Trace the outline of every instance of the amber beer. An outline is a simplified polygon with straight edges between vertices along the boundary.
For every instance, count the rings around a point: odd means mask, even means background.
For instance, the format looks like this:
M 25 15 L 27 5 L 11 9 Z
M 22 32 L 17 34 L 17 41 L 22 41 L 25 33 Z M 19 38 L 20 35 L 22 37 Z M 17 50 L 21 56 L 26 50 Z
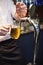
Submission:
M 20 27 L 16 27 L 18 26 L 11 28 L 11 37 L 14 39 L 18 39 L 20 36 Z

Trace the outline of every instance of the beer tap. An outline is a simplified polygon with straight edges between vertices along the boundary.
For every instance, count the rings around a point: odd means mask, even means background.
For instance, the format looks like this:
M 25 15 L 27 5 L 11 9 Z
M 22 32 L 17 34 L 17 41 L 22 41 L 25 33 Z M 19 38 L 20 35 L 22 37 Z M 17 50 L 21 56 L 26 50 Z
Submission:
M 34 47 L 34 57 L 33 57 L 33 62 L 32 65 L 36 65 L 36 57 L 37 57 L 38 49 L 39 49 L 39 43 L 38 43 L 38 40 L 39 40 L 39 32 L 40 32 L 40 26 L 38 20 L 36 20 L 36 22 L 30 17 L 33 16 L 35 10 L 35 6 L 32 3 L 29 8 L 30 9 L 30 11 L 32 11 L 32 12 L 30 12 L 30 16 L 28 17 L 21 18 L 21 21 L 25 21 L 28 20 L 29 24 L 32 24 L 33 28 L 34 28 L 34 44 L 35 44 L 35 47 Z M 34 8 L 34 11 L 33 11 L 33 8 Z M 34 7 L 32 8 L 32 7 Z M 32 12 L 33 12 L 33 13 Z M 32 15 L 31 14 L 32 14 Z M 36 19 L 37 19 L 37 18 Z
M 37 20 L 35 23 L 30 17 L 24 17 L 26 18 L 21 18 L 21 20 L 28 20 L 30 25 L 31 23 L 34 29 L 34 41 L 35 45 L 34 52 L 33 64 L 34 65 L 36 65 L 36 58 L 38 50 L 39 46 L 38 48 L 39 44 L 38 42 L 39 38 L 40 26 Z
M 33 1 L 33 0 L 29 0 L 30 1 L 30 4 L 28 8 L 29 9 L 29 14 L 26 17 L 23 18 L 20 17 L 20 20 L 21 22 L 26 22 L 26 19 L 29 22 L 29 24 L 32 24 L 33 28 L 34 28 L 34 44 L 35 44 L 35 47 L 34 47 L 34 57 L 33 57 L 33 62 L 32 65 L 36 65 L 36 56 L 37 56 L 37 53 L 39 48 L 38 46 L 39 46 L 38 40 L 39 40 L 40 25 L 39 25 L 39 22 L 36 20 L 36 22 L 33 20 L 34 19 L 35 9 L 36 8 L 34 4 L 32 4 L 33 2 L 31 3 L 31 1 Z M 27 4 L 27 0 L 25 0 Z M 20 23 L 20 26 L 21 26 L 21 23 Z M 33 18 L 33 19 L 32 18 Z M 37 19 L 37 18 L 36 18 Z
M 36 59 L 39 47 L 39 42 L 38 44 L 39 36 L 40 29 L 39 20 L 37 19 L 38 18 L 33 15 L 35 15 L 35 11 L 36 7 L 35 5 L 31 3 L 29 6 L 29 17 L 21 18 L 21 20 L 25 20 L 26 21 L 27 19 L 30 25 L 31 23 L 34 29 L 34 43 L 35 45 L 34 50 L 33 61 L 32 65 L 36 65 Z M 34 18 L 34 16 L 35 17 L 35 21 Z

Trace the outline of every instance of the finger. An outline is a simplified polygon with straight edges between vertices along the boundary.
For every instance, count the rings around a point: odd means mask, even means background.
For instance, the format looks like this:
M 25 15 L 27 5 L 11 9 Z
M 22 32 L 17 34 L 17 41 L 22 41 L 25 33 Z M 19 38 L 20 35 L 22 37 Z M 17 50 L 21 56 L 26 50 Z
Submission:
M 20 4 L 19 0 L 17 3 L 16 1 L 16 5 Z
M 26 5 L 22 2 L 20 2 L 20 5 Z
M 21 10 L 21 14 L 24 13 L 26 14 L 27 12 L 27 10 L 23 9 L 25 10 Z
M 11 27 L 11 24 L 7 24 L 9 25 L 5 25 L 4 27 Z
M 0 31 L 0 36 L 3 36 L 7 34 Z
M 21 10 L 24 10 L 24 11 L 27 10 L 27 6 L 25 5 L 20 6 L 20 8 Z M 25 10 L 24 9 L 25 9 Z
M 10 29 L 8 27 L 4 27 L 3 25 L 3 29 L 8 30 Z
M 9 32 L 9 30 L 7 29 L 2 28 L 1 31 L 5 32 Z
M 27 12 L 28 11 L 22 11 L 21 16 L 24 16 L 22 17 L 26 16 Z
M 25 5 L 21 6 L 20 5 L 20 9 L 25 11 L 26 9 L 27 11 L 27 6 Z
M 21 10 L 21 13 L 27 13 L 27 10 L 23 9 L 25 10 Z
M 0 29 L 0 30 L 5 32 L 9 32 L 9 28 L 7 27 L 2 26 Z
M 23 8 L 25 7 L 26 8 L 28 7 L 22 2 L 17 2 L 16 7 L 17 8 L 19 9 L 20 7 Z
M 17 9 L 22 8 L 26 8 L 27 10 L 27 6 L 22 2 L 17 2 L 16 7 Z
M 20 2 L 17 2 L 16 4 L 16 8 L 20 7 Z
M 0 33 L 2 36 L 7 34 L 7 31 L 6 31 L 2 29 L 0 29 Z
M 2 28 L 8 29 L 12 26 L 10 25 L 1 26 L 4 27 Z

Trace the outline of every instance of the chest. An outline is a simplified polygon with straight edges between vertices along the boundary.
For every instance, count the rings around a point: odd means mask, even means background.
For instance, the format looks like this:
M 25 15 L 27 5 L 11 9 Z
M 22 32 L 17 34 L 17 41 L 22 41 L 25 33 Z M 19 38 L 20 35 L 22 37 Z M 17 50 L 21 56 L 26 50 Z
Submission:
M 2 16 L 3 15 L 7 15 L 9 12 L 9 3 L 8 2 L 4 0 L 2 1 L 0 0 L 0 15 Z

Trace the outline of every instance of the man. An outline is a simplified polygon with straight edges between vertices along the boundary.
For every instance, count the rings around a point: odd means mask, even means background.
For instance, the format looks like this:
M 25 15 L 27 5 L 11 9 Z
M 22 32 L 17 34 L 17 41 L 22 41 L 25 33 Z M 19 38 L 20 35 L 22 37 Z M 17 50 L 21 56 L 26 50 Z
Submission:
M 10 31 L 13 24 L 12 22 L 13 22 L 12 16 L 13 17 L 17 20 L 19 21 L 20 19 L 20 17 L 22 17 L 26 16 L 27 10 L 27 8 L 25 4 L 21 2 L 17 2 L 16 5 L 16 7 L 14 4 L 12 0 L 0 0 L 0 65 L 23 65 L 21 64 L 26 65 L 22 63 L 25 61 L 23 61 L 20 51 L 18 44 L 16 41 L 17 40 L 12 39 L 10 36 Z

